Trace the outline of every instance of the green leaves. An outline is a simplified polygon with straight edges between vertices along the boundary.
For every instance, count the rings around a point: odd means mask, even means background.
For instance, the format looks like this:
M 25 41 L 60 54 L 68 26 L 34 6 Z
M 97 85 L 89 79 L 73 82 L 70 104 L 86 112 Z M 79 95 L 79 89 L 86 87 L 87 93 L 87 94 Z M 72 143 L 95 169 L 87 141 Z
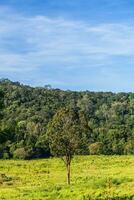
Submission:
M 101 142 L 103 145 L 103 154 L 123 154 L 127 152 L 133 154 L 133 150 L 128 151 L 128 146 L 132 147 L 129 141 L 133 141 L 134 129 L 134 93 L 121 93 L 115 94 L 108 92 L 88 92 L 90 91 L 82 92 L 64 91 L 57 89 L 53 89 L 49 87 L 39 87 L 33 88 L 29 86 L 25 86 L 17 82 L 12 82 L 6 79 L 0 80 L 0 135 L 1 133 L 0 144 L 2 144 L 4 150 L 3 137 L 5 143 L 9 140 L 14 148 L 21 144 L 22 148 L 33 149 L 35 157 L 38 157 L 40 151 L 40 156 L 43 157 L 50 156 L 49 141 L 46 134 L 49 133 L 51 128 L 51 135 L 50 146 L 56 142 L 57 142 L 57 138 L 61 137 L 63 141 L 59 140 L 59 149 L 63 142 L 65 146 L 69 146 L 69 141 L 74 144 L 73 137 L 77 142 L 79 139 L 79 147 L 75 153 L 76 154 L 88 154 L 89 152 L 88 148 L 92 143 Z
M 62 109 L 56 113 L 52 120 L 49 124 L 48 126 L 47 133 L 49 140 L 50 148 L 53 155 L 58 156 L 64 156 L 70 154 L 68 155 L 73 156 L 77 149 L 79 145 L 80 141 L 80 137 L 79 133 L 80 129 L 79 126 L 79 122 L 77 114 L 73 111 L 75 110 L 71 110 L 64 108 Z

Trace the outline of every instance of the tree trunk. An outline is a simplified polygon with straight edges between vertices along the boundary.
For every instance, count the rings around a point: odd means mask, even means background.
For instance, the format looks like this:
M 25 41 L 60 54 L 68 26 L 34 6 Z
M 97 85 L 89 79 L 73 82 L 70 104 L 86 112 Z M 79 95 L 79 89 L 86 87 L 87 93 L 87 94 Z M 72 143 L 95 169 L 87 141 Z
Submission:
M 70 163 L 68 163 L 67 166 L 67 182 L 69 186 L 70 184 Z

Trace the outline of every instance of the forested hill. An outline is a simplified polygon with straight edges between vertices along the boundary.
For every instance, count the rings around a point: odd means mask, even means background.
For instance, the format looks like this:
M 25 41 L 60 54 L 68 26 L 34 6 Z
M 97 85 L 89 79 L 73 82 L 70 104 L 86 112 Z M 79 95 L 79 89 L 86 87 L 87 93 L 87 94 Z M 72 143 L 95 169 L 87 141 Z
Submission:
M 109 92 L 91 92 L 87 91 L 83 92 L 63 91 L 58 89 L 53 89 L 49 87 L 37 87 L 35 88 L 23 85 L 17 82 L 12 82 L 6 79 L 0 81 L 0 121 L 0 158 L 21 158 L 23 159 L 28 158 L 45 157 L 50 156 L 49 147 L 49 142 L 47 138 L 47 126 L 54 116 L 61 108 L 66 107 L 78 109 L 80 119 L 84 115 L 88 124 L 87 129 L 83 135 L 84 139 L 84 144 L 82 143 L 78 153 L 81 154 L 134 154 L 134 93 L 120 93 L 116 94 Z

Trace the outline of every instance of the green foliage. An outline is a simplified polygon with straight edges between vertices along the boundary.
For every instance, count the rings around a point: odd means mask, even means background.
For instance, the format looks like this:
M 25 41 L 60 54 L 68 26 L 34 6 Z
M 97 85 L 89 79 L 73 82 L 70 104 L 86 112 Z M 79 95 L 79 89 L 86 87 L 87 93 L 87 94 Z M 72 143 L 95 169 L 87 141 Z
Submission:
M 100 142 L 95 142 L 97 143 L 92 143 L 89 147 L 89 151 L 91 155 L 98 155 L 102 154 L 103 150 L 103 144 Z
M 49 124 L 47 133 L 49 141 L 51 151 L 54 156 L 58 156 L 60 157 L 68 155 L 71 157 L 74 155 L 79 147 L 80 139 L 81 141 L 80 135 L 83 134 L 79 131 L 81 131 L 81 127 L 78 114 L 76 110 L 70 109 L 72 110 L 64 108 L 57 112 L 53 118 L 53 119 Z
M 22 85 L 17 82 L 12 82 L 6 79 L 2 79 L 0 82 L 0 158 L 7 155 L 12 158 L 16 149 L 21 148 L 27 149 L 30 155 L 29 158 L 42 158 L 51 156 L 49 145 L 49 141 L 47 135 L 50 123 L 55 120 L 55 116 L 65 108 L 73 109 L 77 111 L 77 117 L 79 124 L 72 126 L 74 135 L 79 135 L 79 142 L 80 140 L 79 148 L 75 154 L 89 154 L 89 146 L 98 142 L 103 144 L 102 154 L 110 155 L 117 154 L 121 155 L 124 154 L 134 154 L 133 144 L 134 138 L 134 93 L 120 93 L 116 94 L 108 92 L 91 92 L 87 91 L 83 92 L 63 91 L 58 89 L 53 89 L 49 86 L 32 88 L 34 87 Z M 69 128 L 64 121 L 63 123 L 65 138 Z M 55 130 L 55 134 L 57 134 Z
M 79 148 L 81 142 L 82 144 L 82 137 L 81 139 L 82 131 L 83 131 L 81 121 L 80 122 L 78 111 L 75 109 L 71 109 L 66 108 L 62 109 L 54 115 L 53 120 L 49 124 L 47 129 L 47 133 L 50 147 L 51 152 L 54 156 L 58 156 L 61 157 L 65 164 L 67 169 L 67 181 L 69 185 L 70 183 L 70 167 L 73 156 L 77 151 Z
M 29 157 L 29 153 L 26 149 L 25 151 L 25 148 L 19 148 L 15 150 L 13 154 L 13 158 L 16 159 L 28 159 Z
M 3 152 L 3 159 L 9 159 L 10 157 L 9 153 L 5 152 L 4 154 Z

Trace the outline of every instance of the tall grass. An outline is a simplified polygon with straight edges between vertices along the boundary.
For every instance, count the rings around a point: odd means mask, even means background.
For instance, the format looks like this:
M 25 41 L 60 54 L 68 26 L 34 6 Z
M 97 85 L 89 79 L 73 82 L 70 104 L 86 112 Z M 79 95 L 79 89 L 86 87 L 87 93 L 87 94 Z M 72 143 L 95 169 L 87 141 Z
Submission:
M 63 162 L 59 159 L 54 158 L 52 159 L 48 159 L 28 161 L 0 160 L 0 200 L 91 200 L 89 199 L 98 200 L 100 199 L 105 200 L 115 200 L 119 199 L 123 200 L 128 199 L 134 199 L 134 156 L 79 156 L 75 157 L 72 163 L 72 168 L 71 172 L 72 176 L 72 183 L 70 187 L 66 183 L 66 170 Z

